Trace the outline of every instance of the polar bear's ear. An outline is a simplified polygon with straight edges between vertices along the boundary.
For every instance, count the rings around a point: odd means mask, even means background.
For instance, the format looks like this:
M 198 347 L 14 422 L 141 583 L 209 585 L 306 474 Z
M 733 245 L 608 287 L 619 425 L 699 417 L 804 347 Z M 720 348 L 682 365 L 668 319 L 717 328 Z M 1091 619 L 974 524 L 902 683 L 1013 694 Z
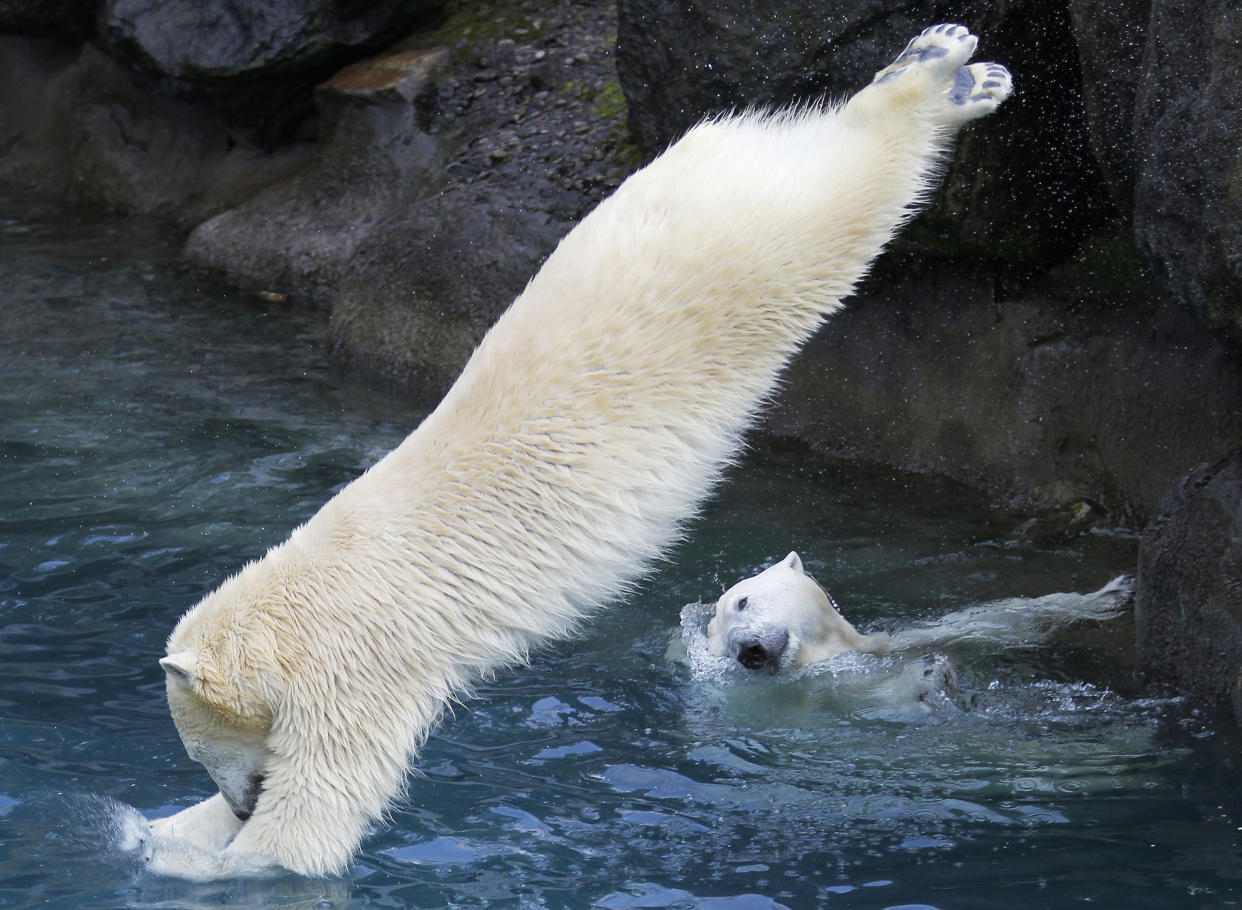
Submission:
M 801 574 L 805 574 L 802 561 L 796 551 L 792 551 L 779 563 L 782 567 L 791 569 Z
M 198 665 L 198 658 L 193 652 L 185 651 L 170 655 L 160 660 L 160 666 L 171 676 L 178 678 L 184 683 L 191 684 L 199 678 Z

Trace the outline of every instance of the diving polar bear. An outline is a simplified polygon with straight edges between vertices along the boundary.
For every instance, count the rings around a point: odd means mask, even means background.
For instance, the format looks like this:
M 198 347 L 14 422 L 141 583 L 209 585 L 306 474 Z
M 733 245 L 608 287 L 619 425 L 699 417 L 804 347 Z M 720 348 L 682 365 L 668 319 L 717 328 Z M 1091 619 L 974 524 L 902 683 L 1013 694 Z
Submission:
M 666 546 L 704 498 L 792 354 L 851 291 L 881 248 L 925 197 L 952 136 L 961 125 L 993 111 L 1011 92 L 1010 75 L 998 64 L 965 65 L 978 40 L 960 25 L 928 28 L 848 103 L 773 114 L 749 113 L 706 121 L 631 178 L 570 232 L 480 345 L 441 404 L 402 444 L 339 493 L 285 541 L 223 583 L 183 617 L 169 638 L 165 669 L 170 710 L 189 754 L 206 766 L 221 793 L 152 826 L 145 847 L 152 869 L 193 879 L 259 874 L 281 868 L 312 876 L 342 871 L 370 825 L 401 792 L 409 765 L 449 699 L 462 696 L 481 673 L 524 659 L 536 643 L 569 633 L 589 611 L 622 592 Z

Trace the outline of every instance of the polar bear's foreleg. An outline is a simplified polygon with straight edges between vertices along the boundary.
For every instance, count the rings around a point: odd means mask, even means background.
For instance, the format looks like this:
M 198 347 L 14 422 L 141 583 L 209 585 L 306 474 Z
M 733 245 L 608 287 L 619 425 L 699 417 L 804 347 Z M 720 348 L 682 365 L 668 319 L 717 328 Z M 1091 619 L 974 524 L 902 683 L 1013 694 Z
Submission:
M 151 822 L 152 831 L 156 836 L 177 839 L 199 849 L 211 851 L 223 849 L 242 827 L 242 823 L 234 814 L 220 793 L 212 797 L 170 816 Z
M 230 876 L 231 871 L 221 862 L 222 852 L 244 825 L 234 814 L 221 794 L 216 795 L 171 816 L 151 821 L 150 838 L 146 846 L 148 867 L 153 873 L 192 879 L 210 879 Z M 243 873 L 256 871 L 249 867 Z

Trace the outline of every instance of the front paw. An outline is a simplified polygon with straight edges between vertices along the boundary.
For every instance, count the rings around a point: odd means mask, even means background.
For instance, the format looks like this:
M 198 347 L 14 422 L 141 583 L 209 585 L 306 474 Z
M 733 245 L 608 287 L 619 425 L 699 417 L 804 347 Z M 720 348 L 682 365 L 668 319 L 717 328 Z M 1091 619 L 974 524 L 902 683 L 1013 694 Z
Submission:
M 135 854 L 142 864 L 149 864 L 153 855 L 153 844 L 157 836 L 154 832 L 151 823 L 138 811 L 125 807 L 126 811 L 115 816 L 116 828 L 116 848 L 125 854 Z

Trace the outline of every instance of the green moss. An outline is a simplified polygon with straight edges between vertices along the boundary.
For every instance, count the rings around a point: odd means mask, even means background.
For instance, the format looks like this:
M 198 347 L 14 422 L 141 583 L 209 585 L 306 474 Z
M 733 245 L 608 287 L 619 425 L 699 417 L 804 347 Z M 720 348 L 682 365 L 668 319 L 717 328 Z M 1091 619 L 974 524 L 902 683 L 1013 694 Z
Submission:
M 619 81 L 612 81 L 603 86 L 601 90 L 597 92 L 593 101 L 593 114 L 599 119 L 608 120 L 626 117 L 627 103 Z
M 604 143 L 611 159 L 626 164 L 631 170 L 641 164 L 642 157 L 629 132 L 627 121 L 628 105 L 619 81 L 615 80 L 607 83 L 591 94 L 587 94 L 577 80 L 569 80 L 561 85 L 557 91 L 564 96 L 578 98 L 587 103 L 592 117 L 597 120 L 611 123 Z

